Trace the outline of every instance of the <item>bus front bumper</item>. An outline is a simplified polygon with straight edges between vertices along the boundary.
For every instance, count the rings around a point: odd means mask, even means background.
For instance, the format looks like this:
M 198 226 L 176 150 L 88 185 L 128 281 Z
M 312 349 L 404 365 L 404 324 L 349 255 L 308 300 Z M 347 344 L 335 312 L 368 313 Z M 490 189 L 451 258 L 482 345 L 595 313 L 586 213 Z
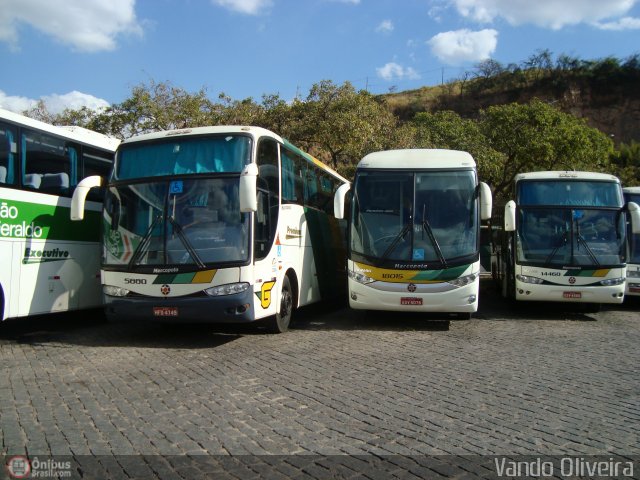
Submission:
M 105 314 L 110 321 L 117 321 L 121 319 L 138 320 L 149 320 L 170 323 L 248 323 L 255 320 L 254 305 L 254 293 L 249 290 L 241 293 L 214 297 L 171 297 L 167 298 L 151 297 L 112 297 L 105 294 Z
M 378 289 L 369 284 L 362 284 L 349 278 L 349 303 L 351 308 L 365 310 L 376 310 L 406 312 L 471 313 L 476 312 L 478 307 L 478 295 L 479 285 L 478 281 L 462 287 L 456 287 L 446 284 L 431 285 L 421 291 L 417 289 L 412 292 L 405 287 L 405 291 L 387 291 Z
M 516 280 L 516 300 L 523 301 L 541 301 L 575 303 L 592 303 L 619 304 L 623 302 L 625 289 L 624 284 L 615 286 L 584 286 L 576 287 L 568 285 L 534 285 Z

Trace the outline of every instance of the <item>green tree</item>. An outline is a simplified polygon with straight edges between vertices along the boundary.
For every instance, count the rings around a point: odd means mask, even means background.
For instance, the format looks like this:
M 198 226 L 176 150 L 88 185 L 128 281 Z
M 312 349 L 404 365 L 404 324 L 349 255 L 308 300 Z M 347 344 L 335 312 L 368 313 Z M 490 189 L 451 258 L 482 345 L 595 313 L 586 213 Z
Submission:
M 490 146 L 488 140 L 482 132 L 477 121 L 463 118 L 453 111 L 441 111 L 436 113 L 425 112 L 419 113 L 415 116 L 413 121 L 416 131 L 416 141 L 415 146 L 421 148 L 440 148 L 467 151 L 473 156 L 477 164 L 480 178 L 490 185 L 494 183 L 502 169 L 501 167 L 505 157 Z
M 174 86 L 169 82 L 159 82 L 151 81 L 148 85 L 144 83 L 133 87 L 131 96 L 121 103 L 112 105 L 91 119 L 86 126 L 91 129 L 120 138 L 126 138 L 133 135 L 162 130 L 193 127 L 218 123 L 222 109 L 208 99 L 205 88 L 200 90 L 194 94 L 190 93 L 179 87 Z
M 563 112 L 549 104 L 537 99 L 528 104 L 519 104 L 515 103 L 490 107 L 480 113 L 479 126 L 492 148 L 504 155 L 504 161 L 500 165 L 501 170 L 496 176 L 492 186 L 496 197 L 505 197 L 514 178 L 518 173 L 541 170 L 583 170 L 599 172 L 612 171 L 609 159 L 614 145 L 608 136 L 596 129 L 588 126 L 584 120 Z
M 324 80 L 312 86 L 306 100 L 294 102 L 292 106 L 290 140 L 319 157 L 333 168 L 348 175 L 361 157 L 373 151 L 402 146 L 410 140 L 406 128 L 399 128 L 399 121 L 386 106 L 378 101 L 366 91 L 356 91 L 348 81 L 339 86 L 328 80 Z
M 611 154 L 611 161 L 615 169 L 615 173 L 620 179 L 624 186 L 640 186 L 640 142 L 632 141 L 628 144 L 623 143 Z

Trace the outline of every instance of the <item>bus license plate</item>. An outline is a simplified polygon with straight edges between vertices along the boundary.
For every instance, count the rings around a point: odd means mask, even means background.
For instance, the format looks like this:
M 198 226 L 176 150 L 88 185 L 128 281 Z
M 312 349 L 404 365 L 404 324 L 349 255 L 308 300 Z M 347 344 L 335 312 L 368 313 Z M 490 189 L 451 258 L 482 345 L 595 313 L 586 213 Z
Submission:
M 154 316 L 161 317 L 177 317 L 178 315 L 178 307 L 155 307 L 154 306 L 153 311 Z
M 412 297 L 401 297 L 401 302 L 400 300 L 401 305 L 423 305 L 423 300 L 422 298 Z
M 581 292 L 574 292 L 568 291 L 570 292 L 563 292 L 563 298 L 574 299 L 580 299 L 581 297 Z

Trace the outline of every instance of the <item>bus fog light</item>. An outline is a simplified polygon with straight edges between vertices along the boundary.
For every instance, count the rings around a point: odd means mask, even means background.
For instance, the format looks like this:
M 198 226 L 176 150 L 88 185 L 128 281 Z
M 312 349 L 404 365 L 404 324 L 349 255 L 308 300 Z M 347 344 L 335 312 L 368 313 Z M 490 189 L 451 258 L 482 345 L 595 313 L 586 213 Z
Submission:
M 234 294 L 241 293 L 245 291 L 249 288 L 249 283 L 245 282 L 238 282 L 240 283 L 235 283 L 218 286 L 209 288 L 204 290 L 205 293 L 210 296 L 221 296 Z
M 608 279 L 600 281 L 600 284 L 604 286 L 615 286 L 623 284 L 625 282 L 625 278 L 623 277 L 618 277 L 620 278 L 616 278 Z
M 359 283 L 366 284 L 376 281 L 372 278 L 359 272 L 352 271 L 348 271 L 348 276 Z
M 126 296 L 131 292 L 125 288 L 113 286 L 108 285 L 104 285 L 103 288 L 103 293 L 106 295 L 114 297 L 124 297 Z
M 450 280 L 448 280 L 448 283 L 458 287 L 462 287 L 473 283 L 476 279 L 478 275 L 476 274 L 472 274 Z
M 477 299 L 477 296 L 475 295 L 470 295 L 468 298 L 468 302 L 469 304 L 473 304 Z
M 526 275 L 522 275 L 518 274 L 517 276 L 516 274 L 516 279 L 524 283 L 537 284 L 541 284 L 545 281 L 541 279 L 536 277 Z

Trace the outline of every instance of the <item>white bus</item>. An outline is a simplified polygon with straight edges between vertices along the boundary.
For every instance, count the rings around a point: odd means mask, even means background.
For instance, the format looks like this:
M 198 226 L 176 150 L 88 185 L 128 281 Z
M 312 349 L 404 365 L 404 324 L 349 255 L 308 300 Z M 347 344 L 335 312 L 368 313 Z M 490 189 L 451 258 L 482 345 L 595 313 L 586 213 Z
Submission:
M 625 290 L 626 254 L 626 217 L 622 189 L 618 178 L 608 174 L 568 171 L 546 171 L 519 174 L 515 177 L 514 186 L 515 199 L 505 204 L 502 231 L 497 234 L 495 275 L 501 286 L 503 297 L 518 300 L 570 302 L 591 304 L 597 308 L 602 303 L 622 303 Z M 628 207 L 634 229 L 640 226 L 637 205 L 631 202 Z
M 103 306 L 99 280 L 100 262 L 99 230 L 100 226 L 100 191 L 93 192 L 87 204 L 87 220 L 81 224 L 73 224 L 70 220 L 71 197 L 78 180 L 88 175 L 107 175 L 112 165 L 115 150 L 119 141 L 79 127 L 57 127 L 0 109 L 0 257 L 2 261 L 0 272 L 0 312 L 2 320 L 32 315 Z
M 124 141 L 118 149 L 112 174 L 106 186 L 103 219 L 103 238 L 102 279 L 107 318 L 138 318 L 185 322 L 240 323 L 264 319 L 272 332 L 287 331 L 294 308 L 344 295 L 346 287 L 344 229 L 333 216 L 333 196 L 337 188 L 348 181 L 335 172 L 270 131 L 259 127 L 215 126 L 145 134 Z M 87 189 L 100 183 L 100 178 L 86 178 L 74 198 L 75 218 L 81 218 L 83 196 Z
M 436 149 L 406 149 L 376 152 L 365 156 L 357 166 L 351 198 L 348 243 L 348 280 L 350 308 L 410 312 L 455 312 L 459 318 L 468 318 L 477 310 L 480 272 L 480 222 L 490 218 L 492 197 L 488 185 L 478 182 L 475 160 L 466 152 Z M 343 217 L 347 185 L 336 196 L 336 214 Z
M 633 233 L 629 228 L 628 235 L 628 251 L 626 283 L 625 295 L 634 296 L 640 296 L 640 233 Z M 624 187 L 623 191 L 626 203 L 633 202 L 640 205 L 640 187 Z

